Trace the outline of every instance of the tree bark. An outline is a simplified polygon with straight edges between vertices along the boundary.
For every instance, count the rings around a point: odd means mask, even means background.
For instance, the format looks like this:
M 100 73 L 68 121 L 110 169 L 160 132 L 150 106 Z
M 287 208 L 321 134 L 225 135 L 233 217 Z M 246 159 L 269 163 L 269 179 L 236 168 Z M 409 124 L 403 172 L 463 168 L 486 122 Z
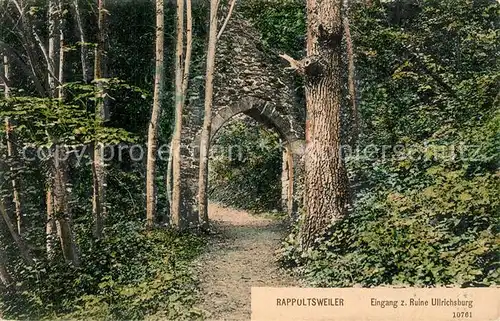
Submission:
M 47 62 L 48 72 L 47 76 L 49 87 L 50 97 L 55 98 L 57 94 L 56 90 L 56 86 L 58 82 L 56 78 L 58 74 L 58 71 L 56 65 L 58 62 L 59 46 L 60 28 L 60 15 L 58 3 L 61 0 L 48 0 L 48 14 L 49 36 L 48 43 Z M 44 47 L 41 41 L 38 36 L 38 41 L 41 45 L 42 52 L 44 52 Z
M 72 234 L 70 198 L 67 188 L 68 182 L 67 156 L 56 138 L 54 141 L 54 154 L 52 164 L 52 176 L 49 181 L 49 185 L 47 197 L 47 222 L 46 231 L 50 233 L 54 232 L 52 225 L 54 221 L 64 257 L 68 262 L 72 262 L 74 266 L 79 266 L 79 259 L 76 245 Z M 61 0 L 49 0 L 49 37 L 48 76 L 52 98 L 57 94 L 58 101 L 55 106 L 63 103 L 61 94 L 63 95 L 62 83 L 58 77 L 61 77 L 59 70 L 63 68 L 64 59 L 58 59 L 61 44 L 60 40 L 64 37 L 64 30 L 62 30 L 63 21 Z M 52 251 L 49 247 L 53 235 L 47 235 L 47 244 L 49 256 Z M 61 90 L 57 90 L 56 84 L 60 86 Z
M 210 144 L 210 137 L 212 118 L 213 86 L 213 82 L 215 66 L 215 58 L 217 38 L 217 22 L 218 0 L 211 0 L 210 15 L 210 26 L 208 46 L 205 92 L 205 104 L 204 121 L 200 141 L 200 155 L 199 178 L 198 187 L 199 185 L 198 201 L 200 222 L 203 229 L 209 229 L 208 204 L 208 197 L 207 193 L 208 181 L 208 159 Z
M 65 0 L 59 0 L 58 5 L 59 16 L 60 20 L 59 31 L 59 51 L 58 74 L 58 83 L 59 85 L 57 94 L 59 99 L 64 100 L 64 90 L 63 86 L 64 82 L 64 41 L 64 36 L 65 20 L 63 16 L 64 9 L 63 2 Z
M 7 147 L 7 157 L 16 165 L 19 161 L 17 153 L 16 143 L 13 131 L 13 126 L 12 122 L 8 116 L 5 120 L 6 135 Z M 17 231 L 20 236 L 22 232 L 22 206 L 20 188 L 18 179 L 14 177 L 11 182 L 13 191 L 13 201 L 15 208 L 16 217 L 17 225 Z M 9 63 L 8 57 L 5 55 L 3 58 L 4 73 L 3 77 L 4 83 L 4 95 L 5 99 L 10 99 L 10 91 L 9 84 L 10 80 Z M 11 164 L 10 170 L 12 175 L 15 175 L 17 169 Z
M 106 102 L 103 78 L 107 77 L 106 72 L 106 50 L 105 46 L 106 42 L 106 17 L 105 0 L 98 0 L 98 37 L 95 53 L 94 78 L 96 82 L 97 90 L 95 116 L 97 121 L 100 126 L 104 126 L 105 122 L 109 120 L 109 110 Z M 106 215 L 105 200 L 106 172 L 104 158 L 104 145 L 98 141 L 94 141 L 92 169 L 93 177 L 93 199 L 92 197 L 94 224 L 94 235 L 97 239 L 101 237 L 104 224 L 104 220 Z
M 180 208 L 181 194 L 181 184 L 180 180 L 181 170 L 181 141 L 182 125 L 183 103 L 182 104 L 183 76 L 182 64 L 183 58 L 184 30 L 184 0 L 177 0 L 177 36 L 175 60 L 175 119 L 174 130 L 172 140 L 172 193 L 171 216 L 171 224 L 181 229 L 183 228 L 181 218 Z
M 156 215 L 156 200 L 157 196 L 155 183 L 158 145 L 158 131 L 161 112 L 164 80 L 164 0 L 156 0 L 156 65 L 154 91 L 154 95 L 151 119 L 149 124 L 148 135 L 148 151 L 147 162 L 146 185 L 146 202 L 147 220 L 146 227 L 151 230 L 154 226 Z
M 347 177 L 343 160 L 340 153 L 341 141 L 340 137 L 341 129 L 341 66 L 342 19 L 341 14 L 342 0 L 307 0 L 307 27 L 308 31 L 307 50 L 309 61 L 305 66 L 305 81 L 307 113 L 307 121 L 305 165 L 305 187 L 306 209 L 305 219 L 301 227 L 301 239 L 304 250 L 309 248 L 317 237 L 324 233 L 330 224 L 346 215 L 347 203 Z
M 22 233 L 22 215 L 21 196 L 18 179 L 16 177 L 16 173 L 18 170 L 11 164 L 10 170 L 12 175 L 15 175 L 11 181 L 13 193 L 13 198 L 12 198 L 15 208 L 16 219 L 17 227 L 17 232 L 20 236 Z M 7 155 L 11 162 L 17 164 L 19 160 L 17 156 L 17 152 L 15 144 L 15 138 L 13 132 L 13 124 L 8 116 L 5 120 L 6 135 L 7 145 Z
M 48 14 L 49 28 L 48 53 L 44 54 L 47 68 L 47 76 L 49 87 L 48 92 L 49 98 L 55 98 L 56 92 L 56 80 L 55 63 L 59 61 L 56 56 L 59 51 L 56 47 L 59 34 L 58 26 L 59 26 L 58 6 L 55 0 L 50 0 L 48 3 Z M 46 233 L 46 240 L 47 254 L 49 259 L 53 259 L 55 251 L 54 246 L 57 231 L 55 230 L 56 219 L 53 205 L 54 203 L 54 180 L 52 177 L 54 174 L 57 160 L 54 158 L 52 165 L 54 169 L 52 169 L 48 179 L 47 195 L 46 196 L 47 201 L 46 208 L 47 212 Z M 45 52 L 44 45 L 40 38 L 35 35 L 39 44 L 41 51 Z
M 53 205 L 54 201 L 53 196 L 52 179 L 49 179 L 49 185 L 46 192 L 46 207 L 47 211 L 46 226 L 46 250 L 48 259 L 50 260 L 54 259 L 55 255 L 56 234 L 57 234 Z
M 90 64 L 88 61 L 88 46 L 86 41 L 84 28 L 81 16 L 79 5 L 79 0 L 73 0 L 73 6 L 72 6 L 74 13 L 78 33 L 80 42 L 80 57 L 82 69 L 82 75 L 84 83 L 89 83 L 92 78 L 91 69 L 89 68 Z
M 54 215 L 56 222 L 57 233 L 60 241 L 63 254 L 66 261 L 73 263 L 73 265 L 78 266 L 79 264 L 79 257 L 76 245 L 74 241 L 71 224 L 71 216 L 70 197 L 67 190 L 68 180 L 68 172 L 65 151 L 60 147 L 56 145 L 55 148 L 53 174 L 53 205 Z

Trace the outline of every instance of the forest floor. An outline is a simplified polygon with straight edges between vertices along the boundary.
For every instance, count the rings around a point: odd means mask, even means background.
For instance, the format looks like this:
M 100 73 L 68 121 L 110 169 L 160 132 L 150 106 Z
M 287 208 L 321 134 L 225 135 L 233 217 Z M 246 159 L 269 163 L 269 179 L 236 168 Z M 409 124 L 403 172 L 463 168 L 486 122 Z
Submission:
M 276 261 L 275 251 L 279 248 L 280 242 L 284 236 L 286 231 L 283 223 L 279 220 L 263 216 L 251 215 L 246 212 L 222 207 L 216 204 L 209 204 L 209 214 L 216 233 L 210 240 L 207 252 L 200 257 L 195 264 L 201 284 L 201 308 L 207 312 L 206 321 L 223 321 L 250 320 L 251 312 L 251 287 L 280 287 L 301 286 L 300 282 L 280 269 Z

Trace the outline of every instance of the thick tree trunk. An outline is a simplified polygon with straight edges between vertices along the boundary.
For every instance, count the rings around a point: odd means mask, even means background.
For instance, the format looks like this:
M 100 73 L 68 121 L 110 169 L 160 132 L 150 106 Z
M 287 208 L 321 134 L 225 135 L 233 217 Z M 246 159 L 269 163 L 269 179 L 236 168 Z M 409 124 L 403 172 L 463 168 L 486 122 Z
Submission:
M 106 102 L 104 84 L 101 79 L 107 77 L 106 72 L 106 51 L 105 47 L 106 41 L 106 23 L 105 19 L 106 13 L 105 5 L 105 0 L 98 0 L 98 37 L 95 53 L 94 78 L 97 86 L 97 99 L 95 112 L 98 123 L 103 127 L 109 119 L 109 111 Z M 93 201 L 94 231 L 94 236 L 99 239 L 102 235 L 102 231 L 106 214 L 105 201 L 106 172 L 104 160 L 104 145 L 96 140 L 93 145 L 93 160 L 92 164 L 93 182 Z
M 148 150 L 147 163 L 146 186 L 146 195 L 147 229 L 153 229 L 156 216 L 156 197 L 157 197 L 155 180 L 156 172 L 159 120 L 160 120 L 164 78 L 164 0 L 156 0 L 156 65 L 154 91 L 154 96 L 151 119 L 148 131 Z
M 175 119 L 174 130 L 172 140 L 172 193 L 171 216 L 171 224 L 181 229 L 183 228 L 181 218 L 180 207 L 181 195 L 181 184 L 180 180 L 181 170 L 181 144 L 182 122 L 183 106 L 182 102 L 183 76 L 182 63 L 183 59 L 184 29 L 184 0 L 177 0 L 177 38 L 175 58 Z
M 340 137 L 341 127 L 341 56 L 342 24 L 341 10 L 342 0 L 307 0 L 307 7 L 308 32 L 307 47 L 308 62 L 304 66 L 306 85 L 307 119 L 305 166 L 305 182 L 306 214 L 304 222 L 301 228 L 301 238 L 304 249 L 310 247 L 317 236 L 321 235 L 329 225 L 346 214 L 347 192 L 347 177 L 343 160 L 340 153 L 341 141 Z
M 209 229 L 208 204 L 208 197 L 207 193 L 208 183 L 208 160 L 210 144 L 210 137 L 212 118 L 213 86 L 213 82 L 215 66 L 215 59 L 217 36 L 217 22 L 218 0 L 211 0 L 210 17 L 210 26 L 208 46 L 205 92 L 205 106 L 204 121 L 200 141 L 200 155 L 199 178 L 199 189 L 198 198 L 200 222 L 203 229 Z

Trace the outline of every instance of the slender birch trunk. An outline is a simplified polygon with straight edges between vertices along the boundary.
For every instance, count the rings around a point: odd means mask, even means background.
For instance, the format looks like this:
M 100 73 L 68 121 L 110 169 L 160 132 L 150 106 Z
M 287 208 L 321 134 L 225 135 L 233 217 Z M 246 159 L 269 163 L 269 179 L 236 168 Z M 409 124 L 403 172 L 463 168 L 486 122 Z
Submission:
M 59 32 L 60 28 L 60 15 L 58 3 L 61 0 L 48 0 L 48 14 L 49 36 L 48 42 L 47 63 L 48 75 L 47 73 L 50 95 L 53 98 L 55 98 L 57 94 L 56 90 L 57 84 L 57 79 L 58 71 L 56 65 L 58 63 L 59 45 L 60 36 Z M 44 53 L 43 44 L 41 44 L 42 48 L 41 48 Z
M 54 151 L 52 173 L 47 194 L 47 211 L 48 215 L 46 231 L 50 233 L 54 232 L 53 225 L 55 221 L 56 230 L 61 246 L 64 258 L 75 266 L 79 266 L 79 257 L 72 230 L 71 221 L 71 214 L 70 195 L 67 189 L 68 182 L 69 184 L 67 157 L 65 150 L 60 146 L 57 137 L 54 141 Z M 49 55 L 47 60 L 50 89 L 53 99 L 57 93 L 58 102 L 54 104 L 63 104 L 62 71 L 59 71 L 64 68 L 64 55 L 60 59 L 61 47 L 62 44 L 60 40 L 64 39 L 64 35 L 62 9 L 62 0 L 49 0 Z M 48 240 L 47 247 L 49 258 L 53 250 L 50 246 L 50 242 L 54 235 L 47 235 Z M 56 84 L 61 89 L 57 90 Z
M 184 70 L 179 70 L 179 74 L 182 74 L 182 78 L 181 91 L 178 104 L 176 99 L 176 116 L 178 111 L 180 112 L 181 118 L 176 120 L 172 142 L 170 146 L 170 151 L 167 166 L 166 184 L 167 196 L 172 213 L 176 212 L 178 214 L 172 215 L 172 222 L 179 227 L 178 213 L 180 210 L 180 196 L 176 196 L 176 202 L 178 202 L 174 209 L 173 205 L 172 186 L 172 181 L 173 157 L 174 145 L 178 143 L 178 152 L 176 149 L 177 156 L 179 160 L 178 169 L 180 172 L 180 136 L 182 131 L 182 112 L 186 103 L 186 100 L 188 92 L 190 69 L 192 50 L 192 5 L 191 0 L 186 0 L 186 40 L 184 64 Z M 178 178 L 179 183 L 175 193 L 180 192 L 180 178 Z M 176 68 L 176 90 L 177 88 L 177 70 Z M 179 62 L 179 66 L 181 66 L 181 62 Z M 180 40 L 178 39 L 178 45 Z
M 13 123 L 8 116 L 5 120 L 6 137 L 7 145 L 7 155 L 9 159 L 15 163 L 19 161 L 17 153 L 16 142 L 15 137 L 13 131 Z M 14 177 L 11 182 L 13 191 L 13 201 L 15 208 L 16 219 L 17 225 L 17 231 L 20 236 L 22 232 L 22 206 L 20 188 L 18 179 Z M 10 78 L 10 74 L 9 61 L 7 55 L 3 56 L 4 76 L 4 95 L 5 99 L 10 99 L 10 90 L 9 86 Z M 12 164 L 10 170 L 11 174 L 15 174 L 16 170 Z
M 86 41 L 85 33 L 81 15 L 79 5 L 79 0 L 73 0 L 73 4 L 72 6 L 76 22 L 76 26 L 80 44 L 80 57 L 82 69 L 82 76 L 84 83 L 88 83 L 92 80 L 92 75 L 90 67 L 90 64 L 88 60 L 88 45 Z
M 210 144 L 210 136 L 212 117 L 213 87 L 213 81 L 215 66 L 215 59 L 217 36 L 217 22 L 218 0 L 211 0 L 210 15 L 210 26 L 208 46 L 206 77 L 205 92 L 205 106 L 204 121 L 200 141 L 200 155 L 198 204 L 199 207 L 200 223 L 203 229 L 209 229 L 208 206 L 207 188 L 208 186 L 208 159 Z
M 57 25 L 59 20 L 56 0 L 49 0 L 48 5 L 49 36 L 48 43 L 48 53 L 44 54 L 47 68 L 47 76 L 49 88 L 48 93 L 50 98 L 54 98 L 56 93 L 55 65 L 56 61 L 56 40 L 59 35 Z M 54 181 L 53 177 L 55 169 L 54 164 L 52 171 L 49 175 L 47 186 L 46 197 L 47 202 L 46 205 L 47 214 L 46 229 L 46 245 L 48 258 L 51 259 L 54 257 L 55 249 L 54 250 L 56 236 L 57 232 L 56 227 L 56 219 L 53 206 L 54 188 Z M 41 51 L 45 52 L 45 47 L 39 38 L 35 36 L 39 44 Z M 57 162 L 54 158 L 53 163 Z
M 180 221 L 181 215 L 180 211 L 181 191 L 180 173 L 181 169 L 181 144 L 182 122 L 183 106 L 182 102 L 183 76 L 182 64 L 183 58 L 184 32 L 184 0 L 177 0 L 177 36 L 175 60 L 175 119 L 174 130 L 172 140 L 172 193 L 171 216 L 171 221 L 172 225 L 182 229 L 183 222 Z
M 156 200 L 157 196 L 155 183 L 157 159 L 158 139 L 158 133 L 162 104 L 164 81 L 164 0 L 156 0 L 156 66 L 155 75 L 154 94 L 152 112 L 151 118 L 148 131 L 148 151 L 147 162 L 146 185 L 146 201 L 147 221 L 146 225 L 149 230 L 153 229 L 156 216 Z
M 98 0 L 98 39 L 95 54 L 94 77 L 97 87 L 96 119 L 101 126 L 104 126 L 105 122 L 109 120 L 109 111 L 105 99 L 105 92 L 104 85 L 102 78 L 108 77 L 105 73 L 105 60 L 106 52 L 105 47 L 106 27 L 105 14 L 106 16 L 105 0 Z M 104 145 L 96 140 L 93 145 L 93 160 L 92 164 L 93 182 L 93 214 L 95 222 L 94 231 L 95 238 L 101 238 L 106 213 L 105 202 L 105 196 L 106 174 L 104 159 Z
M 59 46 L 58 77 L 58 90 L 57 94 L 59 99 L 62 101 L 64 100 L 64 90 L 63 86 L 64 82 L 64 57 L 65 59 L 64 52 L 64 36 L 65 20 L 63 16 L 64 9 L 63 2 L 65 0 L 59 0 L 58 6 L 59 16 L 60 21 L 59 24 Z
M 53 196 L 53 187 L 52 189 L 53 180 L 51 176 L 49 179 L 49 185 L 46 192 L 46 207 L 47 211 L 46 226 L 45 231 L 46 229 L 46 247 L 47 257 L 51 260 L 55 258 L 56 235 L 57 233 L 56 225 L 56 221 L 54 215 L 54 209 L 53 205 L 54 201 Z
M 222 26 L 219 32 L 217 30 L 217 13 L 219 4 L 219 0 L 211 0 L 210 17 L 210 26 L 208 47 L 205 92 L 205 106 L 204 121 L 200 141 L 200 154 L 198 203 L 200 222 L 201 226 L 205 230 L 209 228 L 208 206 L 208 196 L 207 192 L 208 186 L 208 160 L 210 145 L 210 136 L 212 120 L 213 85 L 215 66 L 215 58 L 217 41 L 222 35 L 231 17 L 236 1 L 232 0 L 226 17 Z

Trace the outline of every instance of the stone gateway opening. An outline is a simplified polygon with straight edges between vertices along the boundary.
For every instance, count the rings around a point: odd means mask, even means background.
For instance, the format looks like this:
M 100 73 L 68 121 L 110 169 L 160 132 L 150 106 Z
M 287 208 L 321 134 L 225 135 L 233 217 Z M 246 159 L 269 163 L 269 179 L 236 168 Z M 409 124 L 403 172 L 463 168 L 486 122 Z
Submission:
M 211 140 L 227 122 L 238 114 L 245 114 L 265 126 L 275 129 L 285 144 L 283 159 L 284 168 L 283 175 L 287 212 L 292 216 L 300 200 L 298 188 L 303 170 L 302 158 L 304 139 L 305 110 L 297 102 L 296 94 L 293 89 L 291 76 L 284 73 L 284 66 L 277 55 L 268 51 L 261 45 L 259 34 L 250 23 L 240 16 L 236 15 L 231 19 L 217 45 L 211 137 Z M 181 165 L 183 169 L 181 176 L 181 208 L 180 229 L 196 228 L 199 222 L 197 203 L 199 163 L 199 143 L 204 114 L 202 106 L 187 105 L 184 111 L 186 121 L 183 124 L 181 151 Z

